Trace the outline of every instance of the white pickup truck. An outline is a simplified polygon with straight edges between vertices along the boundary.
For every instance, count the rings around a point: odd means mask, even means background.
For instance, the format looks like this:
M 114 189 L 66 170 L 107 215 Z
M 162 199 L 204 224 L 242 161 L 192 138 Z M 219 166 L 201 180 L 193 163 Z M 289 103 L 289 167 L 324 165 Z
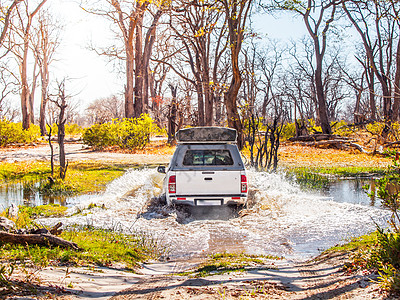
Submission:
M 179 130 L 176 136 L 178 143 L 174 154 L 168 167 L 162 166 L 158 166 L 158 172 L 167 174 L 164 181 L 164 191 L 168 205 L 177 204 L 195 206 L 220 206 L 224 205 L 243 206 L 247 204 L 247 192 L 248 188 L 245 168 L 238 149 L 236 145 L 236 130 L 227 128 L 215 127 L 197 127 Z

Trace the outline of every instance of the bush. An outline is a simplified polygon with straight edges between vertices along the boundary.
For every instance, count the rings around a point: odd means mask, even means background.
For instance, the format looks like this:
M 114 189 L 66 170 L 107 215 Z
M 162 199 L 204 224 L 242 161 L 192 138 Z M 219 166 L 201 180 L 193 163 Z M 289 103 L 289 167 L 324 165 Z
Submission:
M 283 126 L 283 128 L 281 136 L 282 140 L 288 140 L 290 138 L 295 136 L 296 135 L 296 131 L 295 124 L 294 122 L 292 123 L 288 123 Z
M 346 122 L 343 120 L 333 123 L 332 124 L 332 130 L 333 134 L 343 136 L 348 136 L 352 134 L 353 132 Z
M 83 131 L 83 128 L 80 126 L 76 124 L 72 123 L 68 123 L 66 124 L 65 125 L 65 134 L 69 136 L 74 136 L 81 135 Z M 56 123 L 55 123 L 51 125 L 52 132 L 52 136 L 54 136 L 58 134 L 58 127 Z M 46 125 L 46 126 L 48 133 L 50 129 L 49 125 Z
M 29 143 L 37 141 L 40 137 L 40 130 L 39 126 L 35 125 L 31 125 L 28 130 L 23 130 L 21 123 L 16 123 L 9 121 L 6 119 L 2 119 L 0 122 L 0 147 L 4 147 L 10 144 L 15 143 Z
M 369 263 L 375 267 L 379 273 L 379 281 L 382 288 L 395 293 L 400 293 L 400 217 L 399 213 L 400 201 L 400 175 L 398 174 L 398 170 L 400 163 L 398 154 L 394 152 L 390 153 L 393 157 L 393 164 L 392 168 L 394 172 L 376 181 L 377 194 L 382 201 L 382 205 L 386 208 L 390 210 L 392 214 L 389 222 L 390 228 L 386 231 L 378 227 L 377 234 L 377 244 L 371 251 L 372 254 L 369 258 Z M 370 193 L 370 197 L 375 196 Z
M 161 131 L 154 122 L 147 114 L 143 114 L 141 117 L 133 119 L 113 120 L 112 122 L 100 124 L 95 124 L 85 130 L 84 130 L 82 138 L 85 144 L 100 149 L 112 146 L 118 146 L 122 149 L 127 149 L 131 150 L 142 149 L 149 143 L 151 135 L 159 133 Z
M 84 130 L 82 137 L 84 143 L 90 146 L 100 149 L 110 146 L 114 144 L 115 144 L 112 127 L 113 123 L 106 123 L 104 124 L 95 124 L 88 128 Z
M 66 135 L 81 135 L 83 131 L 83 128 L 80 126 L 74 123 L 69 123 L 65 125 L 65 131 Z

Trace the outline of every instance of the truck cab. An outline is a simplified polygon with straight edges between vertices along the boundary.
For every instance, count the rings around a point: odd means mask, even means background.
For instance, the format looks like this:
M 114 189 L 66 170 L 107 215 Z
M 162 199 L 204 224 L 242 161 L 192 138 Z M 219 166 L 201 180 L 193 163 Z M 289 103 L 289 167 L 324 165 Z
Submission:
M 175 204 L 195 206 L 244 206 L 247 201 L 247 180 L 245 168 L 236 144 L 236 130 L 227 128 L 215 127 L 198 127 L 179 130 L 176 136 L 177 146 L 168 168 L 159 167 L 159 172 L 165 173 L 164 189 L 166 200 L 168 205 Z

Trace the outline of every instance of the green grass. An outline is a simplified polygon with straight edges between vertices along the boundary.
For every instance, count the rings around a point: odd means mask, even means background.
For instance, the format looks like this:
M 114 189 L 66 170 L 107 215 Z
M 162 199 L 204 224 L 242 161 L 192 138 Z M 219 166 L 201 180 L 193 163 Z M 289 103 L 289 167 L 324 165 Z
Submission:
M 160 256 L 164 250 L 149 236 L 145 236 L 141 234 L 125 234 L 115 231 L 90 228 L 81 228 L 79 229 L 71 229 L 63 232 L 61 237 L 67 240 L 77 243 L 81 250 L 64 249 L 59 247 L 26 246 L 5 244 L 0 247 L 0 254 L 1 260 L 24 265 L 28 265 L 32 264 L 43 267 L 50 265 L 63 265 L 86 266 L 94 265 L 103 266 L 112 266 L 116 264 L 122 264 L 127 268 L 133 270 L 139 263 L 148 259 L 154 259 Z
M 107 184 L 111 181 L 121 176 L 125 171 L 128 166 L 124 165 L 113 165 L 94 162 L 72 162 L 69 164 L 66 177 L 64 181 L 58 178 L 58 168 L 55 168 L 53 177 L 55 182 L 51 183 L 48 178 L 51 174 L 50 162 L 28 162 L 6 163 L 0 163 L 0 184 L 7 184 L 20 183 L 28 188 L 39 191 L 44 195 L 67 195 L 90 193 L 98 192 L 104 190 Z M 41 182 L 37 188 L 34 182 Z
M 375 230 L 374 232 L 358 237 L 351 238 L 350 240 L 345 243 L 340 245 L 336 245 L 324 251 L 324 253 L 331 252 L 337 252 L 341 251 L 352 252 L 359 250 L 364 250 L 370 247 L 371 246 L 376 244 L 377 240 L 377 233 Z
M 295 168 L 287 168 L 285 171 L 290 174 L 305 174 L 309 173 L 322 175 L 326 176 L 328 175 L 338 177 L 349 177 L 372 176 L 370 175 L 379 176 L 387 175 L 389 171 L 388 168 L 363 167 L 297 167 Z
M 8 212 L 9 208 L 0 213 L 0 216 L 6 217 L 13 221 L 16 225 L 17 229 L 28 228 L 35 227 L 35 223 L 34 219 L 38 218 L 47 217 L 47 218 L 52 217 L 62 217 L 66 215 L 67 207 L 62 206 L 58 204 L 50 204 L 46 205 L 42 205 L 34 207 L 19 206 L 18 217 L 12 217 L 8 216 Z
M 350 178 L 355 178 L 373 176 L 383 176 L 389 172 L 387 168 L 356 167 L 338 167 L 324 168 L 302 167 L 298 167 L 296 168 L 288 168 L 285 170 L 287 178 L 296 182 L 303 188 L 320 189 L 325 188 L 329 186 L 331 180 L 341 177 Z
M 184 276 L 205 277 L 210 275 L 214 275 L 227 273 L 234 272 L 241 272 L 249 269 L 250 268 L 265 268 L 266 260 L 269 259 L 273 259 L 277 260 L 282 258 L 275 256 L 262 256 L 250 255 L 242 253 L 219 253 L 211 256 L 207 259 L 208 260 L 197 267 L 197 268 L 191 271 L 178 274 Z M 267 267 L 270 269 L 271 267 Z

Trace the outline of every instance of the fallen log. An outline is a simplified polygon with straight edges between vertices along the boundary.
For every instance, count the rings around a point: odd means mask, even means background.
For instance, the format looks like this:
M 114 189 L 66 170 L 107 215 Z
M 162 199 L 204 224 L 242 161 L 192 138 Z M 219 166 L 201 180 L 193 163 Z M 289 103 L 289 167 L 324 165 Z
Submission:
M 297 142 L 297 144 L 299 144 L 303 146 L 324 147 L 331 147 L 342 148 L 346 146 L 355 148 L 361 152 L 364 153 L 368 154 L 368 152 L 360 145 L 348 140 L 344 140 L 340 139 L 341 140 L 327 140 L 308 142 Z
M 391 142 L 384 144 L 383 148 L 384 147 L 385 148 L 390 147 L 395 145 L 399 145 L 400 143 L 400 141 L 393 141 L 395 142 Z
M 48 233 L 36 234 L 17 234 L 9 233 L 4 231 L 0 231 L 0 243 L 6 243 L 26 245 L 26 244 L 31 245 L 54 246 L 58 246 L 64 248 L 71 248 L 75 250 L 80 250 L 77 244 L 73 242 L 68 241 Z
M 311 142 L 329 140 L 335 140 L 339 139 L 344 140 L 349 140 L 347 139 L 349 138 L 336 135 L 328 134 L 311 134 L 313 135 L 309 135 L 296 137 L 289 138 L 288 140 L 292 142 Z

